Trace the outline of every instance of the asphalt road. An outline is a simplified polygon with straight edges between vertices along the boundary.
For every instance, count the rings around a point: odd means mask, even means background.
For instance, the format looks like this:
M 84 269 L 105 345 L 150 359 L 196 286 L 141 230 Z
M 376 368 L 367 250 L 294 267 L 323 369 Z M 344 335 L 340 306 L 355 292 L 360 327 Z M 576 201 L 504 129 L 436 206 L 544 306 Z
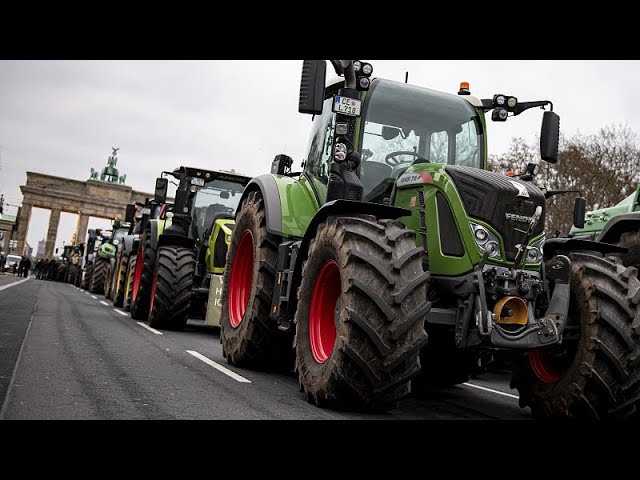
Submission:
M 31 279 L 18 284 L 19 278 L 12 275 L 0 276 L 0 419 L 438 419 L 530 419 L 530 410 L 518 408 L 516 392 L 509 389 L 508 375 L 486 374 L 464 385 L 432 391 L 427 396 L 407 398 L 387 413 L 372 415 L 327 410 L 308 404 L 299 390 L 296 375 L 250 371 L 229 366 L 222 356 L 218 331 L 191 325 L 183 332 L 155 332 L 118 309 L 103 297 L 92 295 L 67 284 Z

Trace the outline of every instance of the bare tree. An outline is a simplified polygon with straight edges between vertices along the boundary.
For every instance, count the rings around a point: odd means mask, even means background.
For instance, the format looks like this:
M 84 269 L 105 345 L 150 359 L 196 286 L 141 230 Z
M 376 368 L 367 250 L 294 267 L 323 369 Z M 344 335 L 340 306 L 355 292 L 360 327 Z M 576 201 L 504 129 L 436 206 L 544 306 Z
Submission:
M 539 164 L 534 180 L 535 185 L 552 190 L 580 190 L 587 203 L 587 208 L 592 210 L 614 205 L 634 191 L 640 180 L 640 142 L 637 134 L 626 125 L 610 125 L 602 128 L 596 133 L 589 135 L 578 134 L 562 138 L 557 163 L 551 164 L 540 162 L 537 146 L 528 144 L 521 138 L 513 138 L 508 151 L 502 155 L 492 155 L 489 159 L 490 169 L 499 173 L 505 173 L 509 170 L 522 174 L 528 162 Z M 556 231 L 566 233 L 573 223 L 573 205 L 575 194 L 553 196 L 547 203 L 546 228 L 548 235 Z

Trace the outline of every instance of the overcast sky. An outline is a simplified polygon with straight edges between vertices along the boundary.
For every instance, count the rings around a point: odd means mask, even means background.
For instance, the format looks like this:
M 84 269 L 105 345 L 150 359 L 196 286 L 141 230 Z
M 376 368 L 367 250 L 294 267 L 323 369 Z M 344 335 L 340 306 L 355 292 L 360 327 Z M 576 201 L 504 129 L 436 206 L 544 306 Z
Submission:
M 297 113 L 301 61 L 0 61 L 0 191 L 12 205 L 21 203 L 20 185 L 26 182 L 26 171 L 34 171 L 82 180 L 88 179 L 91 167 L 101 170 L 112 147 L 120 147 L 118 167 L 134 190 L 152 191 L 156 175 L 181 165 L 232 169 L 254 175 L 268 172 L 274 155 L 285 152 L 299 165 L 305 154 L 311 118 Z M 456 94 L 460 81 L 470 81 L 472 94 L 485 99 L 498 92 L 516 96 L 520 101 L 549 99 L 554 103 L 554 110 L 560 115 L 563 134 L 591 133 L 608 124 L 625 123 L 640 133 L 640 91 L 636 85 L 640 74 L 640 61 L 475 61 L 371 60 L 375 76 L 403 81 L 407 70 L 410 83 Z M 503 124 L 489 122 L 489 153 L 505 151 L 512 136 L 521 136 L 533 141 L 540 132 L 541 110 L 534 109 Z M 47 230 L 48 212 L 40 210 L 33 213 L 27 241 L 35 248 Z M 57 244 L 70 240 L 77 219 L 71 214 L 62 217 Z M 101 226 L 105 222 L 92 219 L 90 226 Z M 15 207 L 9 207 L 6 213 L 15 213 Z

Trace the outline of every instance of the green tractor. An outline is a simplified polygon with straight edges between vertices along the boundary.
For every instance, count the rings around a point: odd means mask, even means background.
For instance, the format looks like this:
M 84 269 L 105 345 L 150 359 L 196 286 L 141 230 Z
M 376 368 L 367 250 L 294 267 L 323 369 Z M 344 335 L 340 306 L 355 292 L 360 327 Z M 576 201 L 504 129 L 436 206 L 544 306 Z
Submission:
M 102 230 L 98 239 L 94 246 L 95 253 L 92 257 L 92 264 L 88 292 L 104 295 L 109 285 L 109 271 L 115 261 L 118 245 L 129 230 L 129 226 L 123 226 L 120 221 L 116 219 L 113 223 L 111 230 Z
M 338 78 L 325 87 L 326 62 L 308 59 L 303 64 L 298 111 L 315 115 L 302 173 L 291 172 L 292 158 L 277 155 L 270 174 L 255 177 L 245 188 L 236 216 L 223 284 L 221 326 L 223 354 L 231 365 L 261 369 L 293 364 L 308 402 L 335 408 L 371 410 L 385 409 L 410 392 L 412 378 L 431 386 L 464 383 L 482 350 L 503 349 L 514 353 L 512 386 L 520 390 L 520 406 L 530 406 L 535 416 L 628 415 L 635 412 L 640 396 L 638 310 L 640 283 L 628 270 L 602 256 L 612 247 L 595 241 L 567 238 L 544 240 L 545 197 L 535 185 L 487 171 L 486 113 L 500 123 L 533 107 L 552 107 L 542 115 L 541 158 L 557 162 L 559 119 L 549 101 L 520 102 L 516 97 L 500 94 L 484 101 L 470 95 L 467 83 L 454 95 L 393 81 L 372 78 L 372 65 L 358 61 L 331 60 Z
M 620 258 L 623 265 L 635 267 L 640 270 L 640 186 L 634 192 L 614 206 L 595 210 L 587 212 L 583 226 L 575 223 L 568 234 L 575 237 L 584 238 L 617 245 L 625 249 L 624 253 L 616 253 L 615 255 Z
M 133 299 L 131 306 L 132 317 L 139 320 L 148 319 L 149 325 L 155 328 L 180 330 L 184 328 L 189 317 L 199 319 L 205 318 L 211 280 L 222 275 L 233 222 L 233 216 L 244 188 L 252 177 L 233 172 L 221 171 L 210 171 L 182 166 L 171 172 L 163 172 L 156 182 L 156 191 L 161 190 L 168 180 L 165 175 L 173 177 L 178 181 L 175 200 L 171 206 L 166 206 L 162 217 L 147 222 L 137 257 L 136 270 L 134 274 Z

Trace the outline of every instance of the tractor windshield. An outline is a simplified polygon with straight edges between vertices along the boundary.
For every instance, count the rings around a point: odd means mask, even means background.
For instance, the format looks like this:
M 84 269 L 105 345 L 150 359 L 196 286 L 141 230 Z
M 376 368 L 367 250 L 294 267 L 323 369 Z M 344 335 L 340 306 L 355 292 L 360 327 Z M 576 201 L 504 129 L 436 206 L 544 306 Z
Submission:
M 384 202 L 390 191 L 396 178 L 413 163 L 427 162 L 483 168 L 483 141 L 482 123 L 473 107 L 464 99 L 459 96 L 392 81 L 379 79 L 374 81 L 368 95 L 361 128 L 362 142 L 362 160 L 359 177 L 364 185 L 364 201 Z
M 129 230 L 127 226 L 126 228 L 119 228 L 117 229 L 115 234 L 114 239 L 120 240 L 124 238 L 127 235 Z
M 235 211 L 244 189 L 243 184 L 224 180 L 216 179 L 207 183 L 197 191 L 193 202 L 192 215 L 192 219 L 190 231 L 190 237 L 203 240 L 207 237 L 215 220 L 222 218 L 233 218 Z

